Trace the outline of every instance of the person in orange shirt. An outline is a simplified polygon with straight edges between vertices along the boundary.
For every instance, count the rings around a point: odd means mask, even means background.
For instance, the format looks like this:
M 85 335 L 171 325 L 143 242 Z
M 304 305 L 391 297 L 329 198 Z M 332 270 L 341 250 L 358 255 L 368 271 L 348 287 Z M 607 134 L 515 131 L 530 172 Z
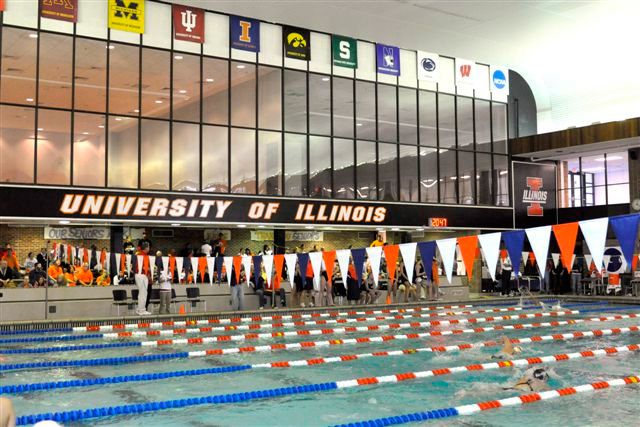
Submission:
M 439 287 L 439 271 L 437 259 L 433 257 L 432 265 L 431 282 L 431 286 L 429 286 L 429 300 L 438 300 L 438 296 L 440 292 Z
M 78 283 L 83 286 L 92 286 L 94 278 L 93 274 L 89 268 L 88 263 L 84 263 L 81 269 L 76 272 L 76 278 Z
M 111 282 L 110 279 L 108 272 L 105 270 L 103 270 L 101 275 L 96 279 L 96 285 L 99 286 L 109 286 Z
M 378 234 L 376 240 L 373 241 L 370 245 L 370 247 L 379 247 L 384 246 L 384 243 L 383 238 L 381 234 Z
M 6 261 L 7 263 L 7 267 L 17 272 L 18 272 L 20 267 L 19 264 L 15 251 L 13 249 L 9 248 L 1 259 Z
M 60 259 L 56 259 L 49 267 L 47 272 L 50 280 L 54 282 L 59 286 L 67 286 L 67 284 L 64 273 L 62 268 Z
M 75 287 L 76 285 L 76 280 L 75 276 L 70 270 L 71 267 L 67 268 L 63 268 L 64 273 L 64 276 L 68 287 Z

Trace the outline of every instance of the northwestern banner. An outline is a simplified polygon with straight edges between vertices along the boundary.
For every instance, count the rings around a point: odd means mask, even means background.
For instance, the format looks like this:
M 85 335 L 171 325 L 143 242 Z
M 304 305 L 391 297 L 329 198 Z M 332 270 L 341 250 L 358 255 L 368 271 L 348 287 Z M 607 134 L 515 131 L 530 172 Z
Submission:
M 296 28 L 297 27 L 283 26 L 283 40 L 285 53 L 285 57 L 303 60 L 310 61 L 311 57 L 310 50 L 310 32 L 308 29 Z
M 552 164 L 532 163 L 513 161 L 513 175 L 512 173 L 515 217 L 515 228 L 524 228 L 555 224 L 557 220 L 556 195 L 556 167 Z
M 205 39 L 205 11 L 201 9 L 174 4 L 172 6 L 173 26 L 174 38 L 177 40 L 187 41 L 199 43 L 204 43 Z
M 95 190 L 70 188 L 66 189 L 22 186 L 0 185 L 0 220 L 18 219 L 23 218 L 50 220 L 84 219 L 111 222 L 143 221 L 147 223 L 198 223 L 210 229 L 213 224 L 235 224 L 239 223 L 303 225 L 350 225 L 426 227 L 430 217 L 447 218 L 448 227 L 507 228 L 511 226 L 513 213 L 511 208 L 466 207 L 413 204 L 391 204 L 380 202 L 304 199 L 274 198 L 257 196 L 244 197 L 230 194 L 176 193 Z M 24 203 L 24 200 L 37 200 L 39 203 Z
M 376 55 L 377 73 L 386 74 L 396 76 L 400 76 L 400 62 L 399 47 L 391 46 L 380 44 L 376 44 Z
M 417 51 L 417 74 L 418 80 L 437 82 L 438 80 L 438 70 L 439 56 L 440 55 L 422 51 Z
M 40 17 L 47 18 L 77 23 L 78 7 L 78 0 L 40 0 Z
M 230 43 L 231 47 L 236 49 L 254 52 L 260 52 L 260 21 L 236 16 L 230 16 Z
M 144 32 L 144 0 L 107 0 L 108 10 L 108 27 L 112 29 L 143 34 Z
M 332 37 L 332 49 L 333 65 L 352 69 L 356 69 L 358 64 L 357 59 L 357 41 L 352 38 L 334 35 Z

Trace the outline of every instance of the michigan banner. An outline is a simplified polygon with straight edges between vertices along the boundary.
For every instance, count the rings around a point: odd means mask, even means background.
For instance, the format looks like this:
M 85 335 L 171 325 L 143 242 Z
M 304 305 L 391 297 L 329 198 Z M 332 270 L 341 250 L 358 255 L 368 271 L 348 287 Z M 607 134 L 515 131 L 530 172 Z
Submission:
M 119 30 L 144 34 L 144 0 L 108 0 L 108 28 Z

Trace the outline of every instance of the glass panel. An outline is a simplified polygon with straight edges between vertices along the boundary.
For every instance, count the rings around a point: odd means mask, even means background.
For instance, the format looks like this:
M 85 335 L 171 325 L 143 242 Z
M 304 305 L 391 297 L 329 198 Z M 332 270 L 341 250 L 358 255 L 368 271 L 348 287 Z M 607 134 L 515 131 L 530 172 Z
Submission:
M 260 66 L 258 70 L 259 78 L 258 91 L 259 89 L 258 104 L 258 127 L 266 129 L 270 129 L 281 130 L 282 126 L 281 84 L 281 80 L 282 73 L 280 69 L 271 67 Z
M 476 176 L 475 176 L 477 200 L 477 205 L 493 205 L 492 188 L 492 175 L 491 154 L 486 154 L 476 153 Z
M 563 190 L 558 190 L 558 206 L 561 208 L 566 208 L 571 207 L 571 191 L 567 189 L 561 189 Z
M 182 123 L 174 123 L 172 130 L 173 134 L 172 145 L 172 185 L 174 191 L 200 191 L 199 175 L 200 157 L 200 146 L 199 125 Z
M 141 103 L 142 115 L 148 117 L 169 118 L 170 108 L 169 100 L 170 82 L 170 76 L 169 72 L 171 64 L 170 53 L 165 51 L 143 48 L 142 55 L 142 68 Z
M 357 186 L 357 199 L 368 199 L 375 200 L 377 187 L 376 182 L 376 143 L 368 141 L 356 141 L 357 153 L 356 178 Z
M 35 109 L 27 107 L 17 107 L 0 105 L 0 154 L 0 182 L 34 183 L 34 154 L 35 146 L 34 137 Z
M 421 186 L 420 193 L 421 202 L 438 203 L 438 167 L 437 163 L 438 159 L 438 153 L 437 149 L 422 147 L 419 150 L 420 164 L 420 174 L 421 172 L 420 183 Z
M 203 60 L 203 122 L 217 124 L 228 124 L 228 105 L 229 101 L 228 82 L 228 75 L 229 65 L 229 61 L 205 57 Z
M 333 141 L 333 164 L 334 170 L 333 174 L 334 184 L 334 197 L 341 199 L 352 199 L 355 197 L 354 186 L 354 144 L 353 140 L 335 138 Z
M 70 184 L 70 167 L 71 145 L 70 141 L 71 123 L 71 116 L 70 112 L 43 109 L 39 109 L 38 114 L 37 166 L 37 182 L 41 184 L 59 184 L 66 185 Z
M 138 187 L 138 120 L 126 117 L 122 117 L 110 116 L 108 120 L 108 171 L 108 187 L 134 188 Z M 166 183 L 160 183 L 168 188 L 168 180 L 169 166 L 168 159 L 162 166 L 163 172 L 166 176 Z M 168 144 L 164 155 L 168 156 Z
M 378 84 L 378 95 L 377 99 L 378 103 L 378 137 L 379 141 L 397 142 L 397 105 L 396 86 L 393 86 Z
M 568 160 L 558 161 L 558 189 L 568 189 L 572 188 L 573 181 L 570 179 L 570 175 L 575 174 L 579 174 L 580 170 L 580 166 L 579 159 L 572 159 Z
M 284 79 L 284 98 L 285 120 L 285 130 L 288 131 L 306 133 L 307 129 L 307 104 L 306 73 L 301 71 L 285 70 Z
M 400 201 L 411 201 L 418 202 L 418 164 L 417 147 L 413 146 L 399 145 L 400 155 L 399 163 L 400 179 Z
M 42 106 L 65 108 L 71 108 L 71 97 L 72 89 L 71 85 L 72 75 L 73 40 L 72 37 L 45 33 L 40 33 L 39 92 L 38 103 Z
M 139 47 L 114 43 L 109 44 L 109 113 L 137 115 L 139 107 L 138 103 L 139 73 Z
M 379 143 L 378 148 L 378 157 L 379 191 L 378 200 L 398 200 L 398 186 L 397 182 L 398 178 L 397 150 L 398 148 L 397 144 L 393 144 Z
M 256 172 L 255 168 L 256 154 L 256 148 L 255 131 L 243 129 L 231 129 L 231 193 L 237 193 L 256 194 Z
M 474 163 L 474 153 L 469 152 L 458 151 L 458 180 L 460 199 L 460 204 L 470 205 L 475 204 L 474 185 L 475 172 Z
M 75 113 L 74 118 L 73 185 L 104 187 L 105 183 L 105 116 L 98 114 Z
M 464 97 L 457 97 L 457 126 L 458 148 L 468 150 L 473 150 L 473 141 L 474 137 L 473 132 L 473 103 L 472 99 Z
M 507 113 L 506 104 L 492 103 L 492 116 L 493 138 L 494 153 L 507 154 Z
M 282 144 L 280 132 L 275 132 L 259 131 L 258 156 L 258 190 L 259 194 L 272 195 L 282 195 L 282 154 L 281 150 Z
M 327 137 L 311 136 L 309 140 L 309 195 L 312 197 L 331 197 L 332 190 L 331 187 L 331 140 Z
M 629 183 L 629 167 L 628 152 L 618 152 L 616 153 L 607 153 L 606 157 L 607 169 L 607 183 L 610 184 Z M 611 194 L 609 198 L 611 199 Z
M 491 117 L 490 102 L 477 99 L 475 99 L 475 115 L 476 149 L 477 151 L 486 152 L 491 152 L 491 124 L 490 119 Z
M 438 120 L 439 146 L 442 148 L 446 148 L 455 147 L 456 142 L 455 141 L 456 134 L 455 127 L 455 97 L 450 95 L 438 94 Z
M 417 108 L 416 104 L 417 100 L 416 90 L 405 88 L 399 88 L 399 130 L 400 142 L 410 144 L 417 144 Z
M 420 144 L 434 147 L 437 146 L 437 120 L 436 97 L 436 93 L 425 91 L 419 91 L 419 123 L 420 127 L 419 132 L 420 140 Z
M 256 66 L 251 64 L 236 62 L 232 62 L 231 67 L 231 124 L 239 126 L 255 127 L 256 123 Z M 234 155 L 232 149 L 232 156 L 236 156 Z M 255 174 L 252 179 L 255 180 Z
M 376 106 L 375 101 L 375 87 L 374 83 L 360 81 L 356 81 L 356 134 L 357 138 L 361 139 L 376 140 L 376 127 L 375 110 Z
M 353 80 L 343 78 L 333 77 L 333 117 L 334 135 L 340 137 L 353 138 L 354 134 L 353 125 L 354 116 L 353 107 Z
M 440 203 L 458 204 L 457 193 L 456 157 L 456 151 L 451 150 L 439 149 L 440 191 Z
M 202 132 L 203 144 L 202 158 L 203 178 L 203 191 L 218 192 L 228 192 L 229 188 L 228 183 L 228 129 L 225 127 L 211 126 L 203 126 Z
M 603 154 L 594 156 L 583 157 L 581 167 L 585 180 L 585 184 L 588 184 L 589 187 L 605 185 L 605 163 Z
M 200 122 L 200 57 L 181 53 L 173 55 L 173 116 L 174 120 L 181 120 L 195 122 Z
M 142 119 L 141 124 L 141 188 L 145 189 L 164 190 L 169 190 L 170 163 L 169 154 L 170 138 L 169 140 L 170 131 L 169 122 L 157 120 L 146 120 Z M 109 147 L 111 151 L 111 141 L 109 141 Z
M 99 41 L 78 38 L 76 39 L 75 80 L 75 96 L 74 101 L 76 109 L 101 112 L 105 112 L 106 108 L 106 64 L 107 54 L 106 43 Z
M 331 84 L 329 76 L 314 74 L 309 74 L 309 131 L 311 134 L 330 135 L 331 131 Z
M 615 204 L 630 203 L 630 193 L 629 184 L 618 184 L 616 185 L 610 185 L 607 187 L 608 199 L 608 204 Z
M 500 155 L 493 155 L 494 169 L 494 173 L 493 178 L 496 183 L 495 206 L 509 206 L 509 184 L 508 161 L 508 157 Z
M 2 66 L 0 84 L 0 100 L 3 102 L 34 105 L 36 83 L 35 79 L 36 73 L 37 32 L 4 27 L 2 33 Z
M 305 135 L 291 134 L 285 134 L 285 196 L 303 196 L 307 195 L 307 141 Z

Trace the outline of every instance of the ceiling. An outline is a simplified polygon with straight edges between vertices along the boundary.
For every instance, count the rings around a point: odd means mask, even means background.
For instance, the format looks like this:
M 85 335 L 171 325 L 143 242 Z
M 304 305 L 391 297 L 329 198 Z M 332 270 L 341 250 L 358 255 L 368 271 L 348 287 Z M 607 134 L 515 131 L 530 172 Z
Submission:
M 173 0 L 177 3 L 196 5 L 203 8 L 252 17 L 397 45 L 404 48 L 433 51 L 447 55 L 472 59 L 484 63 L 505 65 L 523 75 L 532 88 L 537 102 L 539 133 L 567 128 L 640 116 L 640 81 L 636 75 L 640 65 L 640 56 L 636 51 L 640 33 L 637 18 L 640 14 L 640 0 L 579 1 L 539 0 L 494 1 L 466 0 L 450 1 L 392 0 L 348 1 L 307 0 L 299 2 L 263 0 L 259 1 Z

